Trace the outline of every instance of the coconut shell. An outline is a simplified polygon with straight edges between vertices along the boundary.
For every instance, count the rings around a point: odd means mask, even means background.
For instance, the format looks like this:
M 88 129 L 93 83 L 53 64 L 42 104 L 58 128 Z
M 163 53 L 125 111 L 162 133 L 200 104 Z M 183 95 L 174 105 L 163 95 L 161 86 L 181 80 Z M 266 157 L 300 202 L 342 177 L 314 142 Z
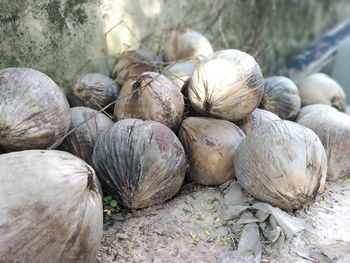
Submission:
M 112 102 L 116 100 L 119 93 L 119 86 L 110 78 L 102 74 L 96 73 L 91 73 L 79 76 L 72 87 L 72 94 L 69 95 L 71 106 L 85 106 L 97 110 L 99 110 L 105 107 Z
M 183 182 L 188 165 L 185 153 L 182 145 L 174 133 L 167 127 L 160 123 L 152 121 L 144 121 L 137 119 L 126 119 L 116 123 L 107 131 L 99 137 L 93 152 L 93 164 L 98 174 L 104 191 L 112 196 L 122 204 L 129 208 L 141 208 L 146 207 L 160 203 L 174 196 L 179 190 Z
M 302 118 L 312 112 L 319 112 L 325 110 L 332 110 L 337 112 L 338 110 L 335 108 L 331 106 L 324 104 L 312 104 L 305 106 L 301 108 L 297 117 L 295 121 L 297 122 Z
M 117 120 L 120 120 L 128 118 L 136 118 L 146 120 L 152 120 L 157 121 L 175 130 L 177 129 L 181 122 L 184 111 L 184 100 L 182 94 L 170 80 L 161 74 L 153 72 L 144 72 L 137 80 L 129 81 L 122 87 L 119 98 L 115 105 L 114 114 Z
M 350 174 L 350 116 L 344 113 L 331 109 L 328 110 L 314 111 L 308 114 L 299 120 L 298 123 L 313 130 L 319 137 L 326 151 L 328 163 L 328 171 L 327 180 L 333 181 Z
M 225 50 L 214 53 L 209 59 L 200 62 L 194 70 L 192 76 L 188 92 L 191 103 L 195 110 L 205 114 L 232 121 L 236 121 L 246 117 L 257 108 L 260 103 L 264 90 L 264 80 L 259 66 L 253 57 L 248 54 L 238 50 Z
M 212 46 L 206 37 L 200 33 L 196 31 L 186 28 L 188 29 L 179 30 L 175 29 L 168 32 L 165 38 L 163 45 L 163 57 L 165 61 L 175 61 L 183 59 L 202 59 L 206 58 L 212 54 L 213 50 Z
M 109 129 L 114 123 L 112 120 L 105 115 L 94 110 L 86 107 L 72 107 L 71 110 L 71 121 L 70 130 L 75 129 L 75 131 L 69 135 L 66 139 L 64 143 L 68 148 L 71 153 L 79 157 L 85 161 L 89 164 L 93 163 L 92 162 L 92 155 L 93 149 L 99 135 Z
M 196 66 L 198 62 L 197 60 L 184 60 L 186 61 L 181 61 L 173 63 L 168 66 L 163 70 L 162 74 L 169 78 L 175 84 L 179 91 L 182 91 L 184 87 L 189 81 L 193 72 L 193 71 Z
M 234 151 L 245 137 L 243 131 L 234 124 L 225 120 L 216 119 L 201 117 L 189 117 L 183 121 L 179 133 L 179 138 L 183 145 L 190 164 L 190 170 L 187 175 L 187 180 L 206 185 L 219 185 L 227 181 L 235 178 L 234 173 Z
M 327 168 L 327 161 L 325 151 L 320 140 L 312 130 L 292 122 L 282 120 L 269 122 L 257 129 L 251 132 L 238 147 L 235 152 L 235 173 L 238 180 L 245 190 L 259 200 L 286 210 L 301 208 L 310 201 L 312 201 L 318 191 L 323 191 L 326 178 Z
M 44 74 L 36 70 L 27 68 L 7 68 L 0 71 L 0 147 L 7 151 L 30 149 L 44 149 L 52 145 L 65 134 L 68 130 L 70 122 L 70 109 L 66 97 L 54 81 Z
M 243 130 L 245 134 L 249 134 L 256 129 L 268 122 L 276 120 L 281 120 L 277 115 L 269 111 L 257 108 L 250 114 L 244 119 L 237 122 L 237 125 Z
M 346 96 L 343 89 L 335 80 L 331 78 L 327 75 L 323 73 L 314 73 L 303 79 L 299 81 L 298 86 L 299 92 L 301 99 L 301 107 L 312 104 L 324 104 L 332 106 L 336 108 L 340 111 L 344 112 L 346 107 Z
M 82 160 L 68 153 L 54 150 L 29 150 L 5 154 L 0 156 L 0 237 L 0 261 L 9 263 L 20 262 L 34 262 L 38 263 L 57 262 L 79 262 L 84 263 L 93 262 L 101 242 L 103 223 L 102 201 L 99 189 L 99 183 L 93 169 Z
M 112 72 L 112 77 L 122 86 L 126 81 L 131 80 L 137 79 L 143 72 L 154 71 L 158 71 L 158 69 L 161 65 L 161 60 L 160 56 L 152 52 L 141 50 L 135 50 L 131 51 L 125 52 L 118 56 L 117 62 Z
M 288 78 L 281 76 L 274 76 L 265 79 L 264 84 L 264 94 L 260 104 L 261 108 L 269 111 L 274 113 L 282 119 L 291 120 L 295 119 L 300 109 L 301 102 L 297 86 Z

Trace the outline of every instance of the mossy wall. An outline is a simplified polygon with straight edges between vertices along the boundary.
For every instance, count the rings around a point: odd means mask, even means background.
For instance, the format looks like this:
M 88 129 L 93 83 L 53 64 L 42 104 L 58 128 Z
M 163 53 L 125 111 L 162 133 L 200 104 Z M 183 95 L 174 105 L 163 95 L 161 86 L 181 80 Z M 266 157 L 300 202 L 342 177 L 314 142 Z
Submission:
M 212 43 L 216 50 L 224 48 L 237 48 L 248 52 L 255 56 L 266 74 L 284 66 L 287 58 L 302 48 L 319 33 L 335 25 L 350 13 L 350 3 L 345 0 L 332 1 L 324 0 L 223 0 L 219 1 L 203 0 L 175 1 L 159 0 L 9 0 L 0 2 L 0 68 L 19 66 L 35 68 L 44 72 L 65 88 L 69 87 L 72 80 L 78 72 L 96 71 L 108 74 L 114 61 L 113 56 L 123 51 L 139 47 L 160 51 L 163 33 L 168 29 L 174 27 L 191 27 L 204 33 Z

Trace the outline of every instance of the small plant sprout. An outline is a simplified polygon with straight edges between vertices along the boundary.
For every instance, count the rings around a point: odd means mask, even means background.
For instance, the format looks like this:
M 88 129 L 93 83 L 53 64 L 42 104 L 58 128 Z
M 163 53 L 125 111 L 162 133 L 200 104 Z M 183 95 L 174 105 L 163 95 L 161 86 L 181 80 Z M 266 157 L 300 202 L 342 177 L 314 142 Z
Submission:
M 115 211 L 116 210 L 118 206 L 118 202 L 110 195 L 103 197 L 104 204 L 106 207 L 103 211 L 107 216 L 111 216 L 113 211 Z
M 113 199 L 111 195 L 107 195 L 109 196 L 106 196 L 103 198 L 105 205 L 108 205 L 112 207 L 113 208 L 117 207 L 118 206 L 118 202 L 114 199 Z

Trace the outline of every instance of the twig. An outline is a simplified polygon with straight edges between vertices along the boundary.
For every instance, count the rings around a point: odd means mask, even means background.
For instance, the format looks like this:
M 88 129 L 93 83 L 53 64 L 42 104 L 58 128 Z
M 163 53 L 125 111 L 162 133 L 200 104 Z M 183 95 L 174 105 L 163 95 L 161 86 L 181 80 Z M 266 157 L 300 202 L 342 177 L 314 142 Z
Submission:
M 134 38 L 137 43 L 140 40 L 137 37 L 126 22 L 123 20 L 122 20 L 116 24 L 110 28 L 110 29 L 106 31 L 104 35 L 105 39 L 105 55 L 107 56 L 108 51 L 107 42 L 107 38 L 109 34 L 119 26 L 123 24 L 130 33 L 133 38 Z M 133 47 L 125 43 L 121 43 L 126 47 L 126 50 L 131 49 L 129 48 Z
M 79 69 L 72 79 L 73 80 L 76 78 L 87 65 L 93 61 L 90 59 L 88 59 Z
M 226 6 L 226 0 L 223 0 L 222 3 L 221 7 L 218 10 L 215 16 L 211 22 L 207 24 L 209 25 L 204 29 L 203 34 L 207 33 L 219 19 L 221 16 Z
M 121 21 L 119 22 L 115 25 L 110 28 L 110 29 L 105 32 L 104 36 L 105 42 L 104 40 L 105 44 L 104 42 L 105 50 L 105 54 L 107 57 L 108 53 L 107 38 L 109 33 L 111 32 L 123 22 Z
M 105 32 L 104 37 L 105 35 L 105 41 L 107 37 L 110 32 L 111 32 L 117 27 L 124 22 L 122 21 L 119 22 L 115 25 L 110 28 L 110 29 Z
M 332 210 L 326 207 L 322 206 L 318 204 L 315 204 L 316 206 L 325 210 L 329 212 L 334 214 L 335 212 Z
M 227 48 L 229 48 L 229 44 L 224 34 L 222 27 L 222 22 L 220 18 L 219 23 L 219 31 L 220 33 L 225 46 L 225 48 L 229 49 Z
M 58 139 L 49 147 L 46 149 L 50 150 L 54 149 L 60 145 L 65 138 L 71 134 L 77 129 L 83 125 L 90 120 L 94 118 L 99 114 L 104 111 L 109 107 L 116 103 L 118 101 L 133 95 L 134 93 L 138 92 L 150 84 L 153 80 L 153 77 L 151 81 L 144 84 L 137 89 L 136 89 L 122 97 L 118 98 L 104 107 L 102 109 L 91 115 L 91 117 L 87 119 L 69 131 L 63 136 Z
M 300 257 L 311 261 L 312 262 L 318 262 L 316 260 L 306 255 L 305 254 L 298 251 L 296 251 L 296 254 Z
M 266 42 L 264 42 L 262 48 L 258 48 L 254 54 L 253 55 L 254 58 L 257 58 L 258 57 L 267 49 L 268 45 Z
M 238 243 L 239 245 L 238 239 L 237 239 L 235 234 L 232 231 L 230 226 L 228 226 L 229 233 L 232 239 L 232 243 L 231 246 L 233 250 L 237 250 L 238 248 Z

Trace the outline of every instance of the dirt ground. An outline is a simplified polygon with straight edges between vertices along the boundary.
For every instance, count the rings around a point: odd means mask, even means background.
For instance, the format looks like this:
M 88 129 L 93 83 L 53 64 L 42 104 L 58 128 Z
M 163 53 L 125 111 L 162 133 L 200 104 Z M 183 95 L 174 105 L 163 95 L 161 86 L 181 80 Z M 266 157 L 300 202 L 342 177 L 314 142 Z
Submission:
M 249 207 L 257 201 L 238 188 L 236 182 L 232 183 L 238 192 L 227 191 L 228 185 L 220 187 L 205 187 L 188 185 L 174 198 L 164 204 L 138 211 L 117 213 L 105 219 L 102 246 L 96 258 L 95 263 L 108 262 L 179 262 L 183 263 L 220 262 L 248 262 L 275 263 L 279 262 L 307 263 L 314 262 L 318 263 L 329 262 L 345 263 L 350 261 L 350 179 L 343 179 L 334 183 L 328 183 L 326 195 L 320 196 L 307 209 L 287 214 L 288 219 L 292 227 L 297 226 L 297 232 L 288 238 L 288 232 L 284 231 L 283 222 L 276 226 L 268 215 Z M 247 213 L 257 219 L 259 213 L 264 215 L 250 224 L 240 224 Z M 269 239 L 265 232 L 268 227 L 276 237 Z M 249 218 L 244 222 L 252 222 Z

